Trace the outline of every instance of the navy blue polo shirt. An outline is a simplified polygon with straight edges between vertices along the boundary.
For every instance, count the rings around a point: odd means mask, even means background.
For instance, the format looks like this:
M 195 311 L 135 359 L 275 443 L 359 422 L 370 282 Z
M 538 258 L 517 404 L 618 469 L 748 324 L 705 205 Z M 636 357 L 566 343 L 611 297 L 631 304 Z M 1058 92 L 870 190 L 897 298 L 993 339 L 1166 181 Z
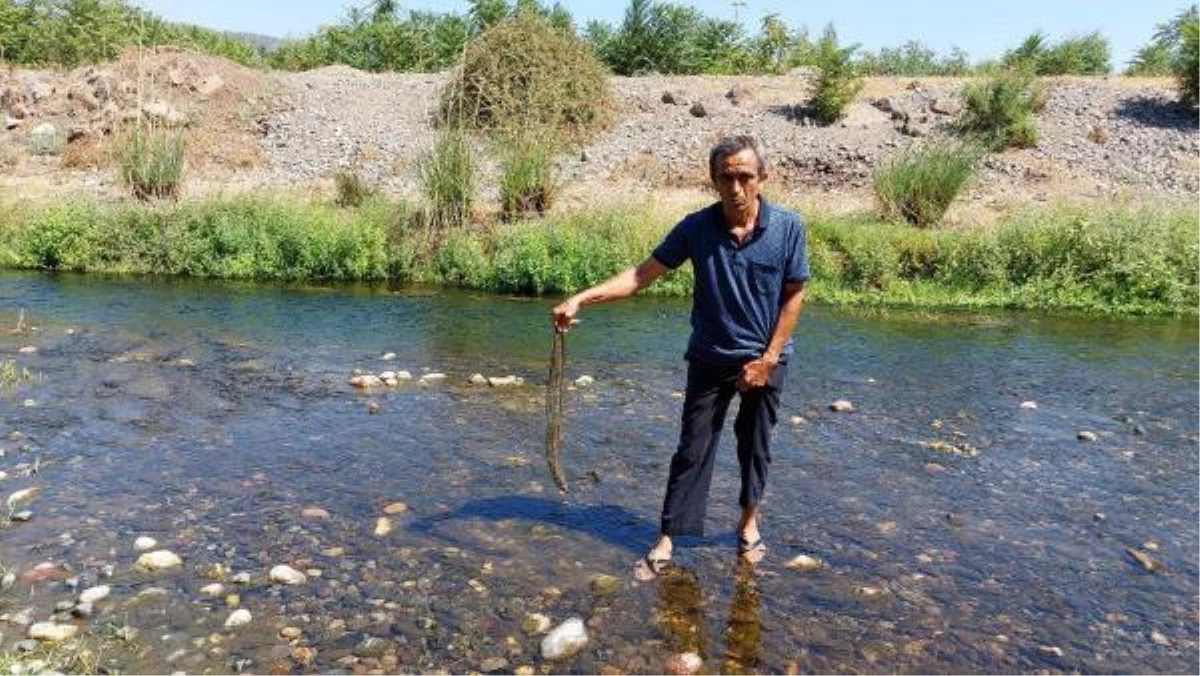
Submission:
M 740 364 L 759 357 L 766 349 L 779 317 L 784 282 L 805 282 L 809 276 L 806 252 L 806 232 L 798 214 L 760 199 L 758 221 L 750 237 L 739 245 L 726 228 L 720 202 L 687 216 L 674 227 L 651 255 L 658 261 L 672 270 L 687 260 L 692 260 L 695 279 L 691 319 L 692 331 L 685 358 L 719 366 Z M 784 361 L 793 349 L 790 337 L 780 358 Z

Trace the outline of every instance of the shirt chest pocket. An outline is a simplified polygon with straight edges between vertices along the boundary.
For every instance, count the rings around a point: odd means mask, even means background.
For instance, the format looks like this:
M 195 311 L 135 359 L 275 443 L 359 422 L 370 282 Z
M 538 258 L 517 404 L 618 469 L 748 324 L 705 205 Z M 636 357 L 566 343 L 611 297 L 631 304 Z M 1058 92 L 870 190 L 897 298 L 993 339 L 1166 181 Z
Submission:
M 778 296 L 782 285 L 782 267 L 775 262 L 757 261 L 751 259 L 747 261 L 747 272 L 751 289 L 760 296 Z

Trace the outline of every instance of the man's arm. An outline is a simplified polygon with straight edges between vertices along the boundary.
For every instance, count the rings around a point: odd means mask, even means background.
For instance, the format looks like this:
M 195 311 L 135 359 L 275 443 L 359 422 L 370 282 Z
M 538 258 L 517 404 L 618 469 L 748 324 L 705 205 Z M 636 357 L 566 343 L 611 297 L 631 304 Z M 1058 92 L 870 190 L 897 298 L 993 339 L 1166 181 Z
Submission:
M 623 270 L 601 283 L 577 293 L 553 308 L 551 312 L 555 329 L 566 332 L 574 322 L 579 311 L 583 306 L 628 298 L 655 281 L 670 269 L 651 255 L 640 264 Z
M 737 384 L 740 390 L 766 386 L 772 369 L 778 365 L 781 353 L 799 318 L 804 298 L 804 282 L 789 282 L 784 284 L 782 295 L 783 299 L 779 316 L 766 350 L 760 357 L 743 365 L 741 378 Z

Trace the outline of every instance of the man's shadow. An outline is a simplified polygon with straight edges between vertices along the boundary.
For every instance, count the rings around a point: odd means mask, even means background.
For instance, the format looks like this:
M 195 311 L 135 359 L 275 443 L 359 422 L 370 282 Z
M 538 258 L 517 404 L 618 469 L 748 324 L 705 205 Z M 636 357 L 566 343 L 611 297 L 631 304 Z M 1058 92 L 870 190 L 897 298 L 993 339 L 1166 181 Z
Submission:
M 658 533 L 657 523 L 616 505 L 586 505 L 573 502 L 518 495 L 505 495 L 467 501 L 450 512 L 421 518 L 409 523 L 408 527 L 411 531 L 448 541 L 460 542 L 448 526 L 457 520 L 488 520 L 493 521 L 520 520 L 550 525 L 584 534 L 614 546 L 621 547 L 639 555 Z M 470 546 L 478 548 L 480 543 L 471 542 Z

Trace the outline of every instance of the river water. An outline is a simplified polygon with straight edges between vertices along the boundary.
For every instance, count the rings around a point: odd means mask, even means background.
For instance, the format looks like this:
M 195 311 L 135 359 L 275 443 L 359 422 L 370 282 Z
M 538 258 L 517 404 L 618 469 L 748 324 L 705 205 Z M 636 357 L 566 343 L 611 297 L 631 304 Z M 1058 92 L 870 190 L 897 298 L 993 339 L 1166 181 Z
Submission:
M 25 624 L 53 619 L 82 629 L 69 647 L 89 649 L 99 668 L 137 673 L 487 672 L 661 673 L 682 653 L 697 653 L 706 673 L 1198 672 L 1198 336 L 1196 320 L 1056 318 L 1035 314 L 873 313 L 810 306 L 801 317 L 763 510 L 769 556 L 753 570 L 735 563 L 736 462 L 731 435 L 722 442 L 705 536 L 680 543 L 672 570 L 656 581 L 638 584 L 629 572 L 652 539 L 677 428 L 688 304 L 648 298 L 589 309 L 567 340 L 567 376 L 596 380 L 567 394 L 563 457 L 573 491 L 559 495 L 542 460 L 549 301 L 417 289 L 282 287 L 192 281 L 1 273 L 0 360 L 29 371 L 30 378 L 0 391 L 0 496 L 38 486 L 25 521 L 0 521 L 0 563 L 12 584 L 0 594 L 0 652 L 28 660 Z M 557 625 L 574 616 L 584 620 L 590 640 L 573 658 L 543 660 L 534 613 Z M 364 391 L 348 384 L 354 370 L 447 374 L 442 380 Z M 135 568 L 141 535 L 182 557 L 182 566 L 152 573 Z M 112 591 L 79 618 L 69 610 L 79 591 L 99 584 Z M 310 574 L 300 586 L 274 584 L 267 572 L 280 563 Z M 521 387 L 471 385 L 473 374 L 523 377 Z M 235 605 L 253 615 L 245 626 L 225 627 Z M 788 567 L 801 554 L 821 562 L 814 571 Z M 852 401 L 854 412 L 832 413 L 836 398 Z

